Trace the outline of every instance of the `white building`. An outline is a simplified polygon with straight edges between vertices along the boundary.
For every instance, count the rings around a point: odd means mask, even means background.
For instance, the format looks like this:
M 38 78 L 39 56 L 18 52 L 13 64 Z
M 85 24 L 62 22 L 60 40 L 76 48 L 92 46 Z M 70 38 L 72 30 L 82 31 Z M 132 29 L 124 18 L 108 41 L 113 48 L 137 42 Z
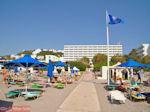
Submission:
M 64 60 L 67 61 L 74 61 L 81 58 L 85 56 L 90 59 L 90 63 L 91 62 L 93 57 L 97 54 L 99 53 L 104 54 L 108 55 L 107 54 L 107 45 L 64 45 Z M 109 52 L 110 58 L 115 55 L 118 54 L 122 55 L 122 45 L 109 45 Z
M 49 60 L 51 60 L 55 62 L 60 61 L 64 62 L 64 58 L 62 57 L 58 57 L 54 55 L 45 55 L 45 62 L 48 63 L 49 63 Z
M 60 50 L 50 49 L 41 49 L 44 51 L 49 51 L 56 52 L 54 53 L 60 52 L 64 53 L 64 50 Z
M 139 56 L 143 57 L 149 55 L 150 55 L 150 44 L 142 44 L 141 46 L 137 48 L 137 52 Z
M 18 55 L 13 54 L 9 56 L 12 58 L 13 58 L 17 59 L 20 58 L 24 56 L 24 54 Z
M 37 56 L 35 57 L 39 60 L 44 60 L 44 56 Z
M 36 55 L 42 51 L 41 49 L 37 49 L 33 51 L 32 54 L 32 55 Z
M 133 68 L 130 68 L 130 69 L 126 67 L 118 67 L 119 64 L 122 64 L 120 63 L 115 64 L 117 65 L 111 66 L 109 68 L 110 73 L 109 71 L 110 75 L 109 78 L 112 79 L 113 79 L 114 75 L 114 72 L 116 72 L 116 76 L 118 77 L 119 76 L 121 78 L 125 79 L 129 79 L 130 76 L 133 76 Z M 102 66 L 101 69 L 101 77 L 100 75 L 99 79 L 107 79 L 107 66 Z

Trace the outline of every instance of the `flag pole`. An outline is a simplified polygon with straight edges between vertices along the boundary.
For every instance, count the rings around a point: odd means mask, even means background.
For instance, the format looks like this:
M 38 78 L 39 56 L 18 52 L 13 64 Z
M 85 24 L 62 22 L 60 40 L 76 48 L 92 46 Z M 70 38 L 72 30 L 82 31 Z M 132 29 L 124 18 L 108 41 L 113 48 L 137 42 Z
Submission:
M 107 36 L 107 82 L 109 86 L 109 30 L 108 25 L 109 21 L 108 16 L 108 12 L 106 10 L 106 22 Z

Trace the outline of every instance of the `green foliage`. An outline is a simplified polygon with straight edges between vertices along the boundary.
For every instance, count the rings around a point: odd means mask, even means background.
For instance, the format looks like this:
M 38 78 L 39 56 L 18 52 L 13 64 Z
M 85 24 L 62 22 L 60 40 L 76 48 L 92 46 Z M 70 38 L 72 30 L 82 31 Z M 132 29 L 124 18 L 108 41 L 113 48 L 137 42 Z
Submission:
M 95 64 L 101 62 L 102 63 L 107 62 L 107 56 L 104 54 L 98 54 L 94 56 L 92 62 L 93 60 L 93 64 Z
M 111 62 L 115 64 L 118 62 L 121 62 L 122 63 L 126 61 L 125 59 L 126 58 L 118 54 L 117 54 L 111 58 Z
M 136 49 L 132 49 L 132 50 L 128 55 L 124 55 L 124 56 L 126 60 L 126 61 L 131 58 L 135 61 L 140 62 L 141 57 L 139 56 Z
M 24 51 L 17 54 L 17 55 L 26 54 L 30 54 L 31 55 L 33 51 L 29 50 L 28 51 Z
M 63 53 L 62 52 L 58 52 L 48 51 L 42 51 L 36 55 L 40 56 L 38 55 L 42 56 L 49 55 L 54 55 L 59 57 L 63 56 Z
M 150 56 L 143 56 L 145 57 L 141 58 L 141 63 L 146 64 L 150 64 Z
M 86 65 L 81 62 L 74 61 L 66 63 L 70 65 L 70 67 L 75 66 L 77 66 L 78 69 L 80 69 L 80 71 L 85 71 L 86 67 Z
M 94 71 L 100 71 L 100 68 L 103 66 L 107 66 L 107 62 L 101 62 L 94 64 Z M 114 63 L 110 62 L 110 66 L 114 65 Z
M 84 57 L 79 60 L 79 62 L 81 62 L 87 66 L 85 67 L 90 67 L 89 62 L 90 62 L 89 58 L 88 58 L 84 56 Z

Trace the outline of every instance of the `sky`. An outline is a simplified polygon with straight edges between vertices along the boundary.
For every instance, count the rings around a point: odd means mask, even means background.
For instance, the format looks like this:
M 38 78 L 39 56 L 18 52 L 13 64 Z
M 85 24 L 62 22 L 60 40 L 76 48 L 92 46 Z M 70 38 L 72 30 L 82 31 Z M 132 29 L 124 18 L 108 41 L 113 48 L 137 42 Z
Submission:
M 45 49 L 63 49 L 65 45 L 107 45 L 106 34 L 106 9 L 108 13 L 123 20 L 124 24 L 109 25 L 109 32 L 110 44 L 115 45 L 119 43 L 123 46 L 123 54 L 129 53 L 132 49 L 140 46 L 141 44 L 146 43 L 146 44 L 150 43 L 150 0 L 0 0 L 0 56 L 11 54 L 15 54 L 24 50 L 33 50 L 38 48 Z

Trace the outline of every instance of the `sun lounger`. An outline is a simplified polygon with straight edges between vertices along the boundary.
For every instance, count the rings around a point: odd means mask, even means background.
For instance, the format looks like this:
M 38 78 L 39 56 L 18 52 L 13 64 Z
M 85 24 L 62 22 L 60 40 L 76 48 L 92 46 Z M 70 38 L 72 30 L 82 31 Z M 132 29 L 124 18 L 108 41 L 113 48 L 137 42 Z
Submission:
M 6 99 L 9 95 L 10 98 L 11 96 L 15 97 L 19 95 L 21 95 L 19 94 L 23 91 L 17 91 L 13 90 L 15 91 L 11 91 L 7 93 L 5 93 Z
M 112 104 L 114 100 L 116 100 L 119 101 L 120 103 L 122 102 L 122 103 L 125 103 L 126 98 L 123 93 L 121 93 L 120 91 L 117 90 L 111 91 L 109 92 L 110 98 Z M 121 101 L 121 102 L 120 101 Z
M 39 97 L 41 94 L 41 92 L 28 92 L 23 96 L 27 99 L 30 98 L 34 98 L 34 99 Z
M 58 83 L 54 83 L 53 86 L 56 87 L 60 84 Z
M 58 83 L 54 83 L 53 86 L 60 89 L 60 88 L 64 88 L 66 86 L 64 84 Z
M 58 83 L 57 88 L 61 89 L 65 87 L 65 85 L 63 84 L 59 84 Z
M 143 94 L 146 98 L 147 102 L 150 103 L 150 93 L 140 93 Z
M 144 86 L 148 86 L 148 82 L 147 81 L 143 81 Z
M 142 100 L 145 101 L 146 99 L 146 97 L 140 93 L 130 93 L 130 100 L 134 101 L 138 101 Z
M 113 85 L 106 85 L 105 88 L 107 90 L 111 90 L 115 89 L 115 86 Z
M 33 88 L 43 88 L 43 85 L 33 85 Z
M 120 86 L 117 87 L 118 90 L 123 92 L 127 91 L 125 87 L 124 89 L 124 87 L 120 85 Z

